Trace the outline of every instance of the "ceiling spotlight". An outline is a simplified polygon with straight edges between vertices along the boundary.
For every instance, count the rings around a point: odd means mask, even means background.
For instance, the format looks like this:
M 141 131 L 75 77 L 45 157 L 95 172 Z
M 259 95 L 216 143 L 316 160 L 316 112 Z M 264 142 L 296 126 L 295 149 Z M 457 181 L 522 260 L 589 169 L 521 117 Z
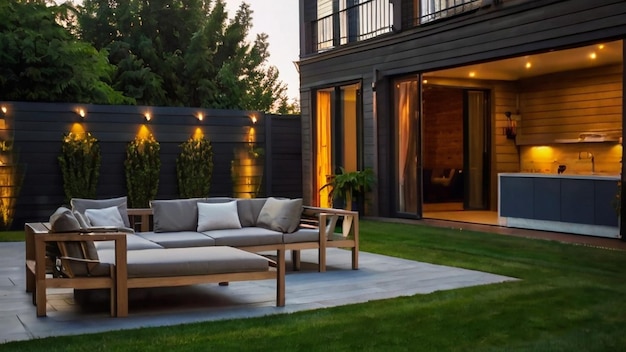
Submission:
M 473 71 L 472 70 L 469 74 L 469 77 L 475 77 L 476 73 Z
M 594 52 L 589 55 L 590 59 L 595 60 L 597 58 L 597 54 Z
M 530 69 L 532 67 L 532 63 L 530 62 L 526 62 L 525 67 L 527 68 L 525 69 Z

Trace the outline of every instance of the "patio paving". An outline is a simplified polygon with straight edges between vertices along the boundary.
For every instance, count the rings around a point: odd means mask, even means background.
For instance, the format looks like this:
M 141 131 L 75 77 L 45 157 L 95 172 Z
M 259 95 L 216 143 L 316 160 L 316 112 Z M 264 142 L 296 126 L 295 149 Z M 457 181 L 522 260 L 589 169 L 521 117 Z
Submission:
M 282 314 L 418 294 L 426 294 L 436 291 L 512 281 L 517 279 L 482 272 L 425 263 L 360 252 L 360 270 L 350 270 L 350 252 L 339 249 L 328 249 L 328 272 L 316 273 L 316 251 L 302 251 L 303 268 L 298 272 L 288 272 L 286 278 L 286 307 L 275 307 L 275 282 L 271 280 L 231 283 L 228 287 L 210 284 L 176 288 L 138 289 L 130 292 L 129 316 L 125 318 L 111 318 L 108 314 L 108 302 L 104 293 L 93 294 L 85 304 L 76 304 L 71 290 L 65 289 L 48 290 L 48 317 L 37 318 L 30 294 L 25 293 L 24 268 L 24 242 L 0 243 L 0 343 L 13 341 L 64 335 L 92 333 L 116 330 L 238 318 L 257 317 L 275 314 Z

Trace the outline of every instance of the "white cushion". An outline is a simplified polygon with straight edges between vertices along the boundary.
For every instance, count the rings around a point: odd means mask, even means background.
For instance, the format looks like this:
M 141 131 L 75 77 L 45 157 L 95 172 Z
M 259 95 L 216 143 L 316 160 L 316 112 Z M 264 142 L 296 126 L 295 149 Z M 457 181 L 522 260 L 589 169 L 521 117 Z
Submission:
M 117 206 L 107 207 L 109 208 L 95 209 L 86 209 L 85 214 L 89 220 L 91 226 L 105 226 L 124 227 L 125 225 Z
M 236 200 L 224 203 L 197 203 L 198 211 L 198 222 L 197 231 L 199 232 L 220 229 L 237 229 L 242 227 L 239 219 Z

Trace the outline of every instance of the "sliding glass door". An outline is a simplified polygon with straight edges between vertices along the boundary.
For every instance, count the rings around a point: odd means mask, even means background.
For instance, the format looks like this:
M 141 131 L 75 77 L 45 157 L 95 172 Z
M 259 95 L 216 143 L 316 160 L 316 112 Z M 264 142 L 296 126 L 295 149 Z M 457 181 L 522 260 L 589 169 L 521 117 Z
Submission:
M 315 179 L 314 186 L 318 192 L 317 205 L 324 207 L 332 206 L 332 200 L 329 196 L 330 187 L 322 188 L 325 184 L 330 181 L 330 177 L 342 168 L 347 171 L 356 171 L 362 167 L 361 155 L 362 147 L 361 87 L 359 83 L 318 90 L 316 94 L 315 149 Z
M 406 79 L 399 79 L 394 82 L 394 111 L 395 133 L 396 138 L 392 138 L 396 157 L 395 182 L 395 208 L 397 214 L 413 217 L 421 216 L 421 186 L 419 164 L 419 152 L 420 140 L 419 136 L 420 96 L 420 85 L 419 76 Z

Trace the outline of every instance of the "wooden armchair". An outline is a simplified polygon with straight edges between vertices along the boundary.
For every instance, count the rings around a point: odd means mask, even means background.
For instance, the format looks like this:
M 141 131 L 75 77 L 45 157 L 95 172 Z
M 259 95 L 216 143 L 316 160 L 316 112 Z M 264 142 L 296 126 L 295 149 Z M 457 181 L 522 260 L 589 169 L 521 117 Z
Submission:
M 36 306 L 37 316 L 45 316 L 47 309 L 47 288 L 101 289 L 110 289 L 110 308 L 111 316 L 126 316 L 128 312 L 128 300 L 124 298 L 129 294 L 126 285 L 127 272 L 126 261 L 127 253 L 126 234 L 118 232 L 106 233 L 50 233 L 45 223 L 33 224 L 27 223 L 25 227 L 26 237 L 26 266 L 27 292 L 32 292 Z M 95 259 L 90 258 L 89 247 L 93 246 L 93 241 L 115 241 L 115 260 L 119 265 L 108 265 L 100 263 Z M 51 258 L 47 255 L 46 246 L 50 243 L 57 244 L 61 255 L 57 258 Z M 56 277 L 50 274 L 49 264 L 55 265 L 59 264 L 61 275 Z M 45 265 L 39 265 L 35 263 L 48 263 Z

